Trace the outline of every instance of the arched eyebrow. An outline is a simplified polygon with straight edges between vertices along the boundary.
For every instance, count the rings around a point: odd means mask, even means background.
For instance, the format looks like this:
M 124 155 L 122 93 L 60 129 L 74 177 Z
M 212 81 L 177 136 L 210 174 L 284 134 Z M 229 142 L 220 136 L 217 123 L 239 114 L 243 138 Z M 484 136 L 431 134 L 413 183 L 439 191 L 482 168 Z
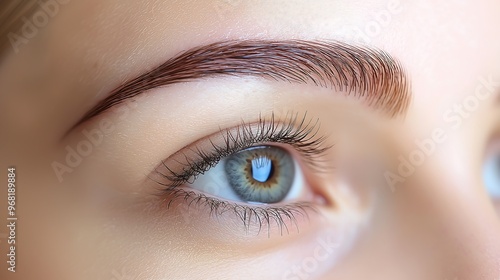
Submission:
M 228 41 L 218 42 L 193 48 L 169 59 L 161 65 L 134 78 L 117 87 L 105 98 L 84 115 L 75 126 L 79 125 L 114 106 L 154 88 L 167 86 L 176 83 L 217 76 L 253 76 L 278 81 L 284 81 L 292 83 L 311 83 L 317 86 L 330 87 L 334 92 L 358 98 L 376 109 L 380 109 L 394 117 L 405 113 L 411 100 L 411 96 L 409 79 L 400 63 L 385 51 L 363 46 L 356 46 L 336 41 L 315 41 L 293 40 L 276 41 L 270 40 L 246 40 L 242 41 Z

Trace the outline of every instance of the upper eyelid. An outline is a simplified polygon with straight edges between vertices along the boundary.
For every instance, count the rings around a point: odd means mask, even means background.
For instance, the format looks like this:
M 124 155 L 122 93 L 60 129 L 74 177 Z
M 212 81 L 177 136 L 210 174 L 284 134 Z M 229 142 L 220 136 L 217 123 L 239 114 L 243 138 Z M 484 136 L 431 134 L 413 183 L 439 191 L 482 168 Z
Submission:
M 264 141 L 280 143 L 277 139 L 269 139 L 265 136 L 279 137 L 284 136 L 293 137 L 289 140 L 298 140 L 302 147 L 296 147 L 305 156 L 309 155 L 310 158 L 305 159 L 313 167 L 317 167 L 319 171 L 323 166 L 309 160 L 316 158 L 332 147 L 326 143 L 326 137 L 317 135 L 319 130 L 319 122 L 313 122 L 313 118 L 309 118 L 306 113 L 298 120 L 298 113 L 291 113 L 289 112 L 283 120 L 276 120 L 273 113 L 268 119 L 261 117 L 258 123 L 243 123 L 235 128 L 218 131 L 223 135 L 224 146 L 219 146 L 211 141 L 214 134 L 196 141 L 180 150 L 167 158 L 175 160 L 176 156 L 181 158 L 189 162 L 181 163 L 177 163 L 190 167 L 191 163 L 189 161 L 199 160 L 200 154 L 209 157 L 215 155 L 219 155 L 219 160 L 231 153 L 250 146 L 241 147 L 231 142 L 242 140 L 233 138 L 235 134 L 241 136 L 242 131 L 249 130 L 257 126 L 256 135 L 249 135 L 248 131 L 242 133 L 247 133 L 246 137 L 261 137 L 262 139 L 251 139 L 256 141 L 249 146 L 260 144 Z M 170 181 L 180 173 L 174 171 L 163 161 L 154 170 L 152 174 L 158 174 Z M 209 141 L 211 152 L 201 150 L 197 144 L 201 141 Z M 158 171 L 159 168 L 167 170 L 171 175 L 165 175 Z M 185 154 L 186 150 L 190 153 L 192 157 L 199 157 L 196 159 L 191 159 Z M 163 186 L 163 183 L 159 182 L 154 178 L 147 177 Z M 181 184 L 188 179 L 184 178 L 178 183 Z M 292 144 L 294 143 L 283 141 L 283 144 Z M 190 177 L 194 174 L 186 174 L 185 177 Z M 270 127 L 274 127 L 274 130 L 269 130 Z M 211 162 L 215 164 L 218 162 Z

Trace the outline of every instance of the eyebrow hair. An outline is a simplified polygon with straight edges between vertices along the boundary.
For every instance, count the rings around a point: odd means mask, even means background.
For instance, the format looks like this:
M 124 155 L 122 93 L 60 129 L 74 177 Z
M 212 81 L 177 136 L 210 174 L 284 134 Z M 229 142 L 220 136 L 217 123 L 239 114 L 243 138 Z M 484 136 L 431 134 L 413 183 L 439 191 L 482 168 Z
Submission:
M 243 40 L 218 42 L 190 49 L 168 60 L 162 64 L 117 87 L 104 99 L 83 116 L 76 126 L 105 111 L 112 107 L 151 89 L 176 83 L 217 76 L 252 76 L 293 83 L 311 83 L 317 86 L 326 87 L 363 100 L 370 106 L 381 109 L 393 117 L 405 113 L 409 105 L 411 96 L 409 79 L 400 63 L 385 51 L 363 46 L 356 46 L 336 41 L 315 41 L 293 40 L 278 41 L 268 40 Z

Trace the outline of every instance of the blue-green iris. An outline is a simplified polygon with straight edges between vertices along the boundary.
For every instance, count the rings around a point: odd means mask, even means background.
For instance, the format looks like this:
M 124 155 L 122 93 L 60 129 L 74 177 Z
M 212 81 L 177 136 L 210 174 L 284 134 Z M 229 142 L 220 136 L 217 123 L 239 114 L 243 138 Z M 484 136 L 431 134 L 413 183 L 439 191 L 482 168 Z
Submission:
M 285 150 L 281 148 L 273 146 L 257 146 L 233 154 L 226 159 L 225 164 L 225 169 L 229 183 L 237 195 L 243 200 L 248 202 L 269 203 L 277 203 L 284 199 L 290 190 L 295 176 L 295 170 L 294 161 L 291 155 Z

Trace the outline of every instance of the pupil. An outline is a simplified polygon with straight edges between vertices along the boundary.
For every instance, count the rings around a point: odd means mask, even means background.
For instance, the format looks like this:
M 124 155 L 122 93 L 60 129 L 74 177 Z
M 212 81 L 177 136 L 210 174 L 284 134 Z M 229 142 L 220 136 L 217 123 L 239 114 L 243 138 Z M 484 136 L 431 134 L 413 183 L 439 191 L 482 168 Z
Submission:
M 273 176 L 274 170 L 274 166 L 272 162 L 269 158 L 265 157 L 260 157 L 252 159 L 251 163 L 252 167 L 251 171 L 252 173 L 252 178 L 257 181 L 263 183 L 267 181 Z

